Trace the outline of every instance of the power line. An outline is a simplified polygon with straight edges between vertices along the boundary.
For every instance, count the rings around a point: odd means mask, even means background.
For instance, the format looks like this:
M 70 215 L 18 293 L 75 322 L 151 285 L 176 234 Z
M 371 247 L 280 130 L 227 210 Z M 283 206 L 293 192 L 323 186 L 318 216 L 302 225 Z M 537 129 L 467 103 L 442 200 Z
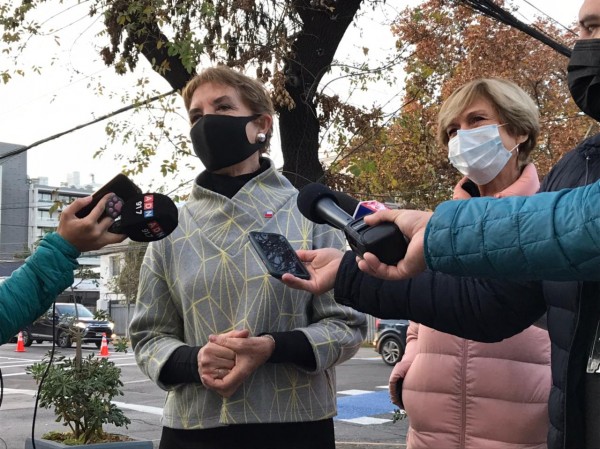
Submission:
M 171 91 L 155 96 L 141 102 L 137 102 L 119 109 L 86 123 L 77 126 L 67 130 L 40 140 L 29 145 L 8 152 L 0 156 L 0 161 L 9 157 L 20 154 L 32 148 L 70 133 L 112 117 L 140 106 L 146 105 L 165 97 L 171 95 L 176 92 L 176 89 L 172 89 Z
M 547 18 L 567 31 L 575 36 L 579 35 L 574 31 L 557 20 L 555 19 L 547 13 L 541 10 L 527 0 L 521 0 L 523 1 L 530 6 Z
M 537 29 L 521 21 L 509 12 L 497 5 L 491 0 L 456 0 L 477 11 L 498 21 L 506 24 L 523 32 L 545 44 L 566 57 L 570 57 L 571 53 L 571 49 L 555 40 L 551 37 Z

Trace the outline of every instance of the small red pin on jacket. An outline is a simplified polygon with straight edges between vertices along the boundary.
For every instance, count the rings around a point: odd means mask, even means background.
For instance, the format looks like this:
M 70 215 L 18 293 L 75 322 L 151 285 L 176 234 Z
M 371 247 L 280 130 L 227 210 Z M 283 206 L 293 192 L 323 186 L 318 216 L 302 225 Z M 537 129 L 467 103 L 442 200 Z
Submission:
M 264 212 L 264 217 L 267 218 L 272 218 L 274 214 L 272 210 L 268 210 Z

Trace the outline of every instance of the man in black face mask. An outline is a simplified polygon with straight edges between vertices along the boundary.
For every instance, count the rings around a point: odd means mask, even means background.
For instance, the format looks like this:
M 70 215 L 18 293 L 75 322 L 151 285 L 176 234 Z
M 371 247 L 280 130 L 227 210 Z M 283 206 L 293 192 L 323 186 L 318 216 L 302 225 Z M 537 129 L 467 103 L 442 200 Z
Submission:
M 585 0 L 580 10 L 579 21 L 579 36 L 580 40 L 576 43 L 571 56 L 568 69 L 568 77 L 569 87 L 574 100 L 581 110 L 594 119 L 600 122 L 600 2 L 596 0 Z

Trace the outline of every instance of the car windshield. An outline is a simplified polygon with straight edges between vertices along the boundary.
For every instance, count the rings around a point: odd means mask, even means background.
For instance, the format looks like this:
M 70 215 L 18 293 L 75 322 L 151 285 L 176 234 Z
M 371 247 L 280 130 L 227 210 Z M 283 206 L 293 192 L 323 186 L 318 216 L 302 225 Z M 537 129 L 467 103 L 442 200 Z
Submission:
M 93 316 L 92 312 L 81 304 L 64 304 L 60 305 L 56 305 L 57 312 L 61 315 L 65 315 L 76 316 L 75 306 L 77 306 L 77 316 L 84 318 L 92 318 Z

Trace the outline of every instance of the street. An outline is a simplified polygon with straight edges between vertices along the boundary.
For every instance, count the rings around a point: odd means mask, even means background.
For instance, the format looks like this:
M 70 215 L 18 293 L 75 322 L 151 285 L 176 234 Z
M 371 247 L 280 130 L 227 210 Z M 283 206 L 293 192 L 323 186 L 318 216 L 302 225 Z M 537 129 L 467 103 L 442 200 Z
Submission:
M 352 449 L 367 448 L 388 449 L 405 448 L 407 421 L 392 422 L 392 412 L 396 407 L 388 400 L 387 381 L 391 370 L 371 347 L 360 348 L 356 357 L 337 367 L 338 415 L 335 419 L 336 447 L 340 449 Z M 16 344 L 7 344 L 0 346 L 0 365 L 4 386 L 3 399 L 0 408 L 2 423 L 0 430 L 0 448 L 19 449 L 24 447 L 25 438 L 31 436 L 36 391 L 37 387 L 32 379 L 25 372 L 26 367 L 41 359 L 52 347 L 51 343 L 34 344 L 22 352 L 15 352 Z M 110 344 L 109 358 L 121 369 L 124 395 L 114 400 L 132 422 L 127 429 L 105 426 L 105 430 L 144 439 L 151 439 L 157 449 L 161 431 L 160 418 L 165 393 L 143 375 L 137 367 L 132 352 L 116 353 Z M 55 422 L 53 410 L 38 409 L 35 424 L 35 436 L 39 437 L 50 430 L 66 430 L 61 424 Z M 88 345 L 83 348 L 84 356 L 91 352 L 98 355 L 98 348 Z M 75 349 L 56 349 L 63 355 L 72 356 Z

